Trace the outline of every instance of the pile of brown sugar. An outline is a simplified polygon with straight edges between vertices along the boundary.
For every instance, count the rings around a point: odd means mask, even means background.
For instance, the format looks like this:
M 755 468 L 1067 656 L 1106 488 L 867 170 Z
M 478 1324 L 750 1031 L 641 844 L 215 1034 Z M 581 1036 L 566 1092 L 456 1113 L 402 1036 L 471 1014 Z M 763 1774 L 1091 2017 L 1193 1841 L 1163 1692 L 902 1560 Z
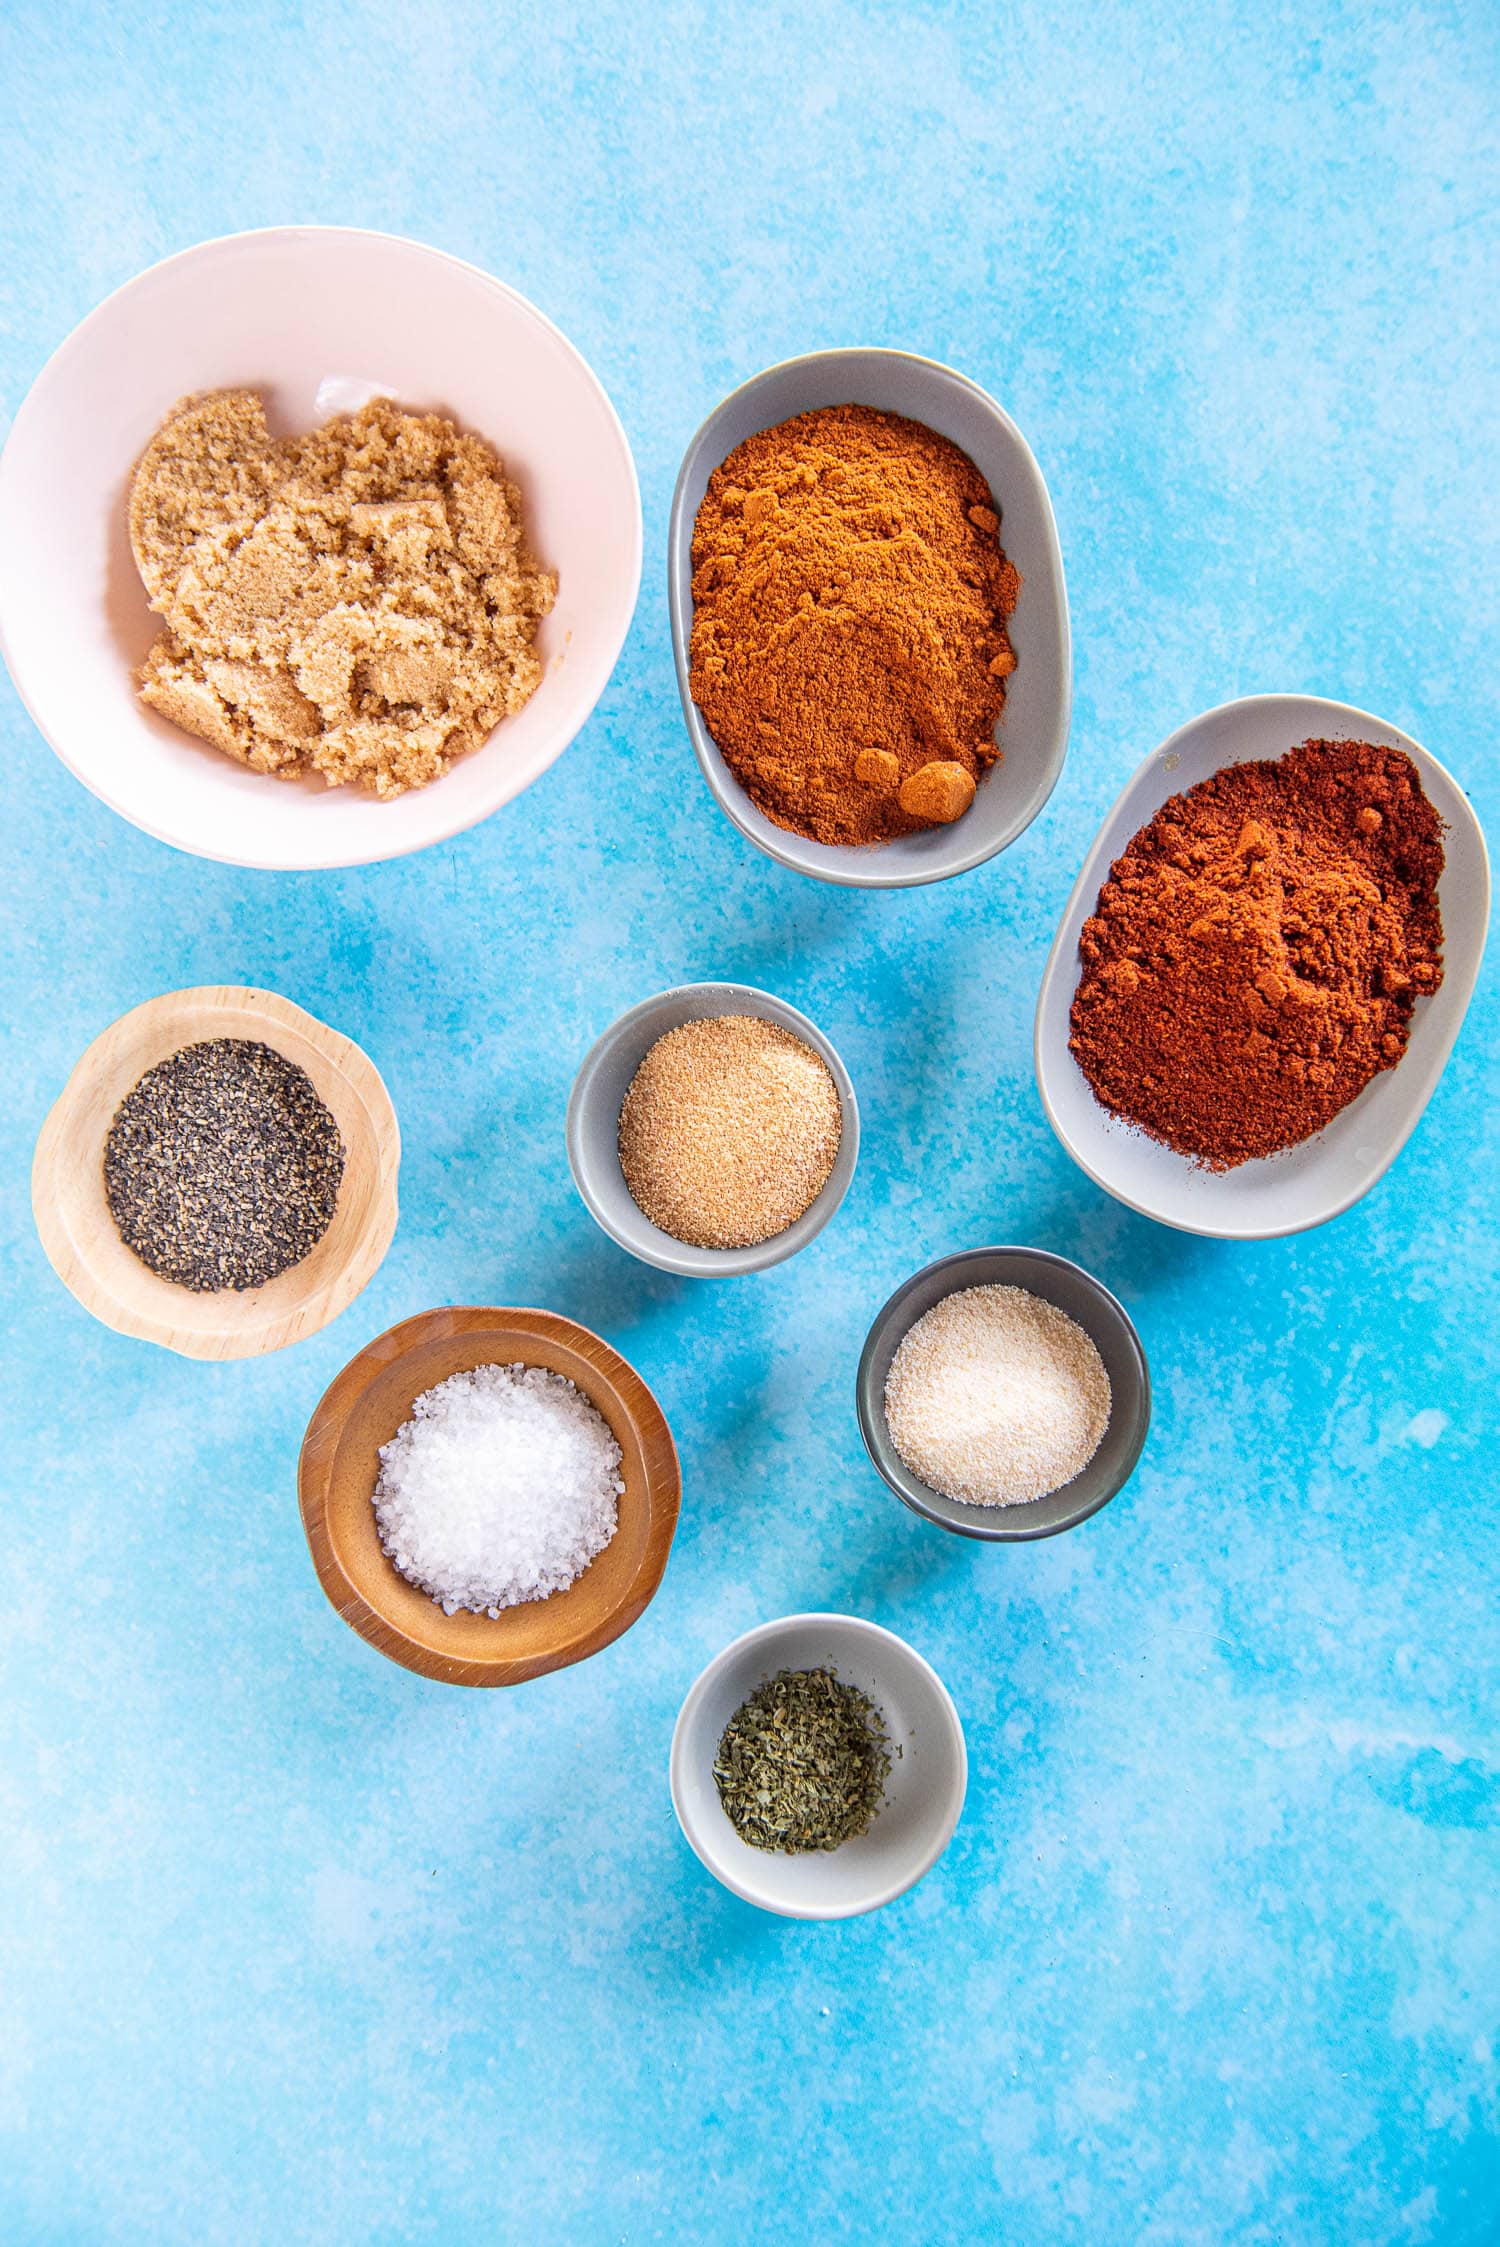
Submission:
M 1021 582 L 998 544 L 998 514 L 983 475 L 955 445 L 918 422 L 848 404 L 804 413 L 744 441 L 713 473 L 697 516 L 692 547 L 691 693 L 726 763 L 757 807 L 776 824 L 826 844 L 873 844 L 961 815 L 973 799 L 975 783 L 999 757 L 993 732 L 1016 661 L 1006 630 Z
M 1231 765 L 1167 802 L 1114 863 L 1080 939 L 1082 972 L 1071 1011 L 1071 1050 L 1101 1103 L 1167 1145 L 1218 1171 L 1296 1145 L 1321 1129 L 1405 1051 L 1414 1004 L 1442 981 L 1442 930 L 1437 888 L 1444 861 L 1442 825 L 1408 756 L 1367 742 L 1310 740 L 1276 760 Z
M 256 393 L 232 391 L 180 401 L 146 449 L 132 483 L 128 518 L 133 552 L 152 607 L 166 623 L 142 670 L 141 699 L 174 723 L 256 770 L 286 776 L 310 771 L 390 797 L 431 781 L 527 701 L 541 680 L 535 629 L 555 598 L 556 580 L 528 555 L 518 493 L 491 447 L 439 416 L 408 414 L 384 399 L 300 437 L 273 440 Z

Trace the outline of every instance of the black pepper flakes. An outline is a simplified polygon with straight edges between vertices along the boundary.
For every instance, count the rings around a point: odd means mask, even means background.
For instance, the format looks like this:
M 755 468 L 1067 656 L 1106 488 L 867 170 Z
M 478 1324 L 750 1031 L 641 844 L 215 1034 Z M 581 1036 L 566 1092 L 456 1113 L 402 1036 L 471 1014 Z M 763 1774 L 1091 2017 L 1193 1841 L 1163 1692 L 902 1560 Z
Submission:
M 124 1243 L 157 1275 L 198 1293 L 259 1287 L 306 1258 L 324 1236 L 335 1212 L 346 1156 L 336 1121 L 302 1068 L 257 1040 L 217 1039 L 185 1047 L 144 1074 L 116 1112 L 106 1142 L 102 1169 L 108 1206 Z

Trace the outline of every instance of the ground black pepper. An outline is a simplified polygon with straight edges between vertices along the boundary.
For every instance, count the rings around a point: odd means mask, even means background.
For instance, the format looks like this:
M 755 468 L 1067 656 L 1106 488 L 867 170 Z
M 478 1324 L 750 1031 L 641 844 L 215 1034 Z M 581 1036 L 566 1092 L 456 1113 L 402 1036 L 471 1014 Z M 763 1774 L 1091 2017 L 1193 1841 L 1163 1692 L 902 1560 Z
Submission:
M 304 1259 L 317 1246 L 334 1217 L 346 1153 L 336 1122 L 303 1069 L 261 1042 L 219 1038 L 186 1047 L 145 1073 L 116 1111 L 106 1143 L 103 1166 L 107 1202 L 124 1243 L 156 1274 L 196 1292 L 257 1288 Z

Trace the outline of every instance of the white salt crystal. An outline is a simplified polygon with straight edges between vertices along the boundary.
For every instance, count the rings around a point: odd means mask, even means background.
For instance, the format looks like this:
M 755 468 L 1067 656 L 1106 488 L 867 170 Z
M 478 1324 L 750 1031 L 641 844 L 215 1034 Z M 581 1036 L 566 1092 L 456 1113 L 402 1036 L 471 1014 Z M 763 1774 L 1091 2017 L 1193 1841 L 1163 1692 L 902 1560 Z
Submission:
M 373 1502 L 383 1548 L 402 1575 L 440 1603 L 448 1615 L 461 1609 L 490 1614 L 567 1589 L 609 1543 L 616 1530 L 622 1453 L 607 1423 L 572 1382 L 548 1369 L 487 1364 L 453 1376 L 415 1398 L 413 1415 L 379 1451 L 381 1466 Z
M 891 1361 L 884 1404 L 891 1439 L 910 1472 L 945 1496 L 985 1506 L 1021 1503 L 1051 1493 L 1071 1481 L 1094 1455 L 1108 1425 L 1111 1397 L 1109 1378 L 1090 1335 L 1056 1306 L 1018 1287 L 991 1285 L 957 1291 L 932 1307 L 907 1332 Z

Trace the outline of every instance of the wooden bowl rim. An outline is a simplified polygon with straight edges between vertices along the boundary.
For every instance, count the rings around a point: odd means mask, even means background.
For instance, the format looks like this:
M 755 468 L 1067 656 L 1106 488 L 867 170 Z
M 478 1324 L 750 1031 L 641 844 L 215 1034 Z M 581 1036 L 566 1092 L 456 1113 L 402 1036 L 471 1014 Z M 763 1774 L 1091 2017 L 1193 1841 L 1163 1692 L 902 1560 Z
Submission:
M 196 1359 L 226 1360 L 263 1354 L 318 1332 L 342 1312 L 374 1277 L 391 1243 L 398 1218 L 397 1185 L 401 1147 L 396 1112 L 378 1069 L 357 1043 L 282 995 L 250 986 L 208 984 L 161 994 L 125 1011 L 94 1038 L 74 1066 L 38 1134 L 31 1172 L 32 1210 L 41 1245 L 59 1279 L 89 1313 L 114 1330 Z M 259 1289 L 192 1298 L 198 1304 L 223 1304 L 224 1316 L 211 1325 L 185 1329 L 166 1314 L 127 1301 L 99 1266 L 71 1220 L 69 1167 L 62 1155 L 70 1125 L 121 1048 L 144 1029 L 161 1030 L 161 1059 L 176 1049 L 170 1024 L 193 1013 L 236 1018 L 238 1025 L 259 1024 L 269 1045 L 288 1030 L 314 1048 L 344 1085 L 365 1118 L 373 1179 L 370 1214 L 344 1262 L 296 1306 L 266 1308 Z M 171 1288 L 141 1266 L 143 1289 Z
M 680 1512 L 682 1470 L 668 1421 L 656 1397 L 637 1370 L 602 1336 L 563 1314 L 535 1307 L 438 1306 L 398 1322 L 375 1337 L 335 1376 L 311 1415 L 299 1454 L 298 1487 L 300 1514 L 320 1586 L 341 1618 L 379 1652 L 420 1675 L 465 1686 L 509 1686 L 586 1660 L 623 1635 L 648 1607 L 662 1580 Z M 580 1337 L 602 1355 L 604 1371 L 629 1416 L 646 1460 L 647 1535 L 641 1561 L 619 1601 L 580 1639 L 555 1652 L 459 1659 L 420 1643 L 373 1606 L 351 1580 L 337 1554 L 327 1520 L 333 1468 L 347 1418 L 371 1382 L 430 1339 L 497 1330 L 521 1338 L 544 1335 L 574 1346 Z M 653 1441 L 668 1463 L 665 1470 L 651 1468 Z

